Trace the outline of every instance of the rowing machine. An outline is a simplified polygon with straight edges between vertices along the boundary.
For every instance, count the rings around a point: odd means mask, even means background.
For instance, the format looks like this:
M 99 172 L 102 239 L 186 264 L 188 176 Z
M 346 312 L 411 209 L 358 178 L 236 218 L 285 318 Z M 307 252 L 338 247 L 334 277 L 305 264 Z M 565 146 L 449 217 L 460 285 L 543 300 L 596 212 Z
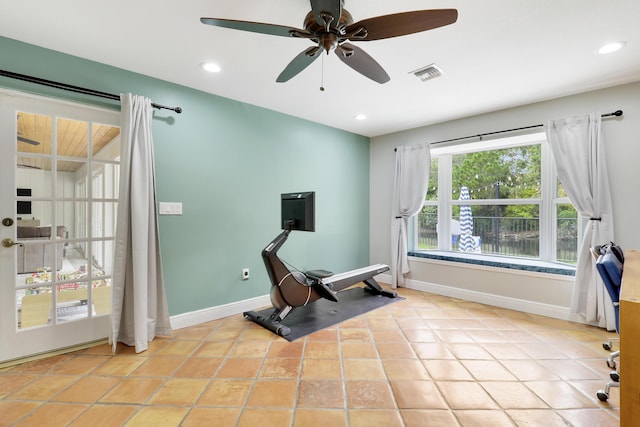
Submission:
M 271 282 L 270 297 L 274 310 L 268 317 L 259 314 L 254 311 L 243 312 L 245 317 L 280 336 L 287 336 L 291 330 L 280 322 L 296 308 L 305 306 L 321 298 L 327 299 L 335 302 L 339 302 L 338 292 L 362 281 L 366 285 L 364 289 L 372 294 L 385 296 L 391 298 L 396 298 L 398 293 L 384 290 L 373 277 L 389 270 L 389 266 L 382 264 L 377 264 L 337 274 L 324 270 L 315 270 L 304 272 L 289 270 L 276 254 L 289 237 L 291 230 L 289 226 L 272 241 L 262 252 L 262 257 Z

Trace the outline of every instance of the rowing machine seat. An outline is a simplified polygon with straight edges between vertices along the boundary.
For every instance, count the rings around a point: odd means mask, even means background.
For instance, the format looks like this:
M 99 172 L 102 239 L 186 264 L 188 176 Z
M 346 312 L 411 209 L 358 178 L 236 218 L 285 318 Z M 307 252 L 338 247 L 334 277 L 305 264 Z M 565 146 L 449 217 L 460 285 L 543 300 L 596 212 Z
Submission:
M 329 277 L 330 277 L 335 273 L 325 270 L 311 270 L 305 272 L 305 275 L 311 278 L 317 279 L 321 279 Z

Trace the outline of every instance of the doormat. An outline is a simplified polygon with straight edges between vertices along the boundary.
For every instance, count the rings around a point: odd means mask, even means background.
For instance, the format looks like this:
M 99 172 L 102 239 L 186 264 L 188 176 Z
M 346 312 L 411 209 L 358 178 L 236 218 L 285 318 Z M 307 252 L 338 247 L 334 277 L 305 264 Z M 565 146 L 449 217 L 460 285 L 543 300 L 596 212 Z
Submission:
M 280 323 L 290 328 L 290 333 L 283 337 L 290 342 L 315 332 L 337 324 L 349 319 L 404 299 L 403 297 L 390 298 L 386 296 L 371 294 L 362 287 L 355 287 L 337 293 L 338 303 L 322 298 L 306 306 L 296 308 Z M 274 309 L 270 307 L 257 313 L 268 318 Z

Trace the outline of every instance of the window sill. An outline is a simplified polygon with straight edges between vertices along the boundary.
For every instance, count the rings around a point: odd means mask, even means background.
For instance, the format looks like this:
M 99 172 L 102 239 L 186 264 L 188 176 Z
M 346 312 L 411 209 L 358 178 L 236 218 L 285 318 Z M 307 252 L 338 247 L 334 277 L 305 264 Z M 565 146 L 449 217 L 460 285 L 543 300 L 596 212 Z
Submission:
M 575 267 L 568 265 L 557 263 L 547 262 L 533 259 L 531 260 L 516 258 L 462 253 L 441 251 L 409 251 L 408 255 L 412 257 L 470 264 L 511 269 L 544 273 L 568 276 L 575 276 Z

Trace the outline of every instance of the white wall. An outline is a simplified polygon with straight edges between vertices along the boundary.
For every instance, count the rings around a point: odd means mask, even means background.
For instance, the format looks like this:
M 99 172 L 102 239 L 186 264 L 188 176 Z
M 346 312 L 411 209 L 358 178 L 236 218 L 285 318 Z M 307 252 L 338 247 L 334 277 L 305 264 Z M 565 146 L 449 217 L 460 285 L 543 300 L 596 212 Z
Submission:
M 556 99 L 437 124 L 372 138 L 370 156 L 370 262 L 390 264 L 390 209 L 395 162 L 394 146 L 431 142 L 532 125 L 594 111 L 608 113 L 620 109 L 624 111 L 624 118 L 604 119 L 603 128 L 613 201 L 615 240 L 625 249 L 640 248 L 640 226 L 637 218 L 640 213 L 640 82 Z M 411 259 L 410 265 L 412 271 L 408 276 L 408 286 L 464 298 L 546 314 L 550 308 L 557 313 L 568 313 L 573 282 L 565 277 L 543 274 L 534 274 L 502 269 L 475 268 L 466 264 Z

